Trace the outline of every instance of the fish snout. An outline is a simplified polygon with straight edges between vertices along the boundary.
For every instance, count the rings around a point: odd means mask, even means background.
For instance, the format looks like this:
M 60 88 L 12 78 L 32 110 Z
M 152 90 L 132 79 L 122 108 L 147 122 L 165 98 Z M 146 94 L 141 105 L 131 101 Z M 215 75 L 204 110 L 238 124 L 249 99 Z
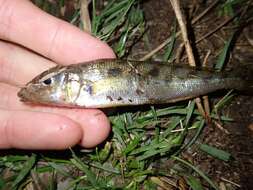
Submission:
M 28 91 L 26 87 L 22 87 L 24 88 L 21 88 L 19 92 L 17 94 L 20 99 L 20 101 L 26 102 L 29 101 L 29 95 Z

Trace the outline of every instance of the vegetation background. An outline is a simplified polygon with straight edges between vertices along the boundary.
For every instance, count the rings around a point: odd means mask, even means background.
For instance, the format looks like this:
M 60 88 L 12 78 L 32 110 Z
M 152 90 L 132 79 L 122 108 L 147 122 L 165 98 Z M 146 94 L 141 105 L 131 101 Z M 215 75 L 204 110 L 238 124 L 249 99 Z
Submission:
M 253 171 L 253 142 L 252 138 L 253 112 L 253 97 L 239 96 L 234 92 L 223 91 L 209 95 L 209 106 L 204 104 L 205 115 L 201 114 L 194 100 L 163 106 L 149 106 L 134 108 L 121 108 L 108 114 L 112 125 L 112 134 L 105 143 L 91 150 L 85 150 L 78 147 L 73 149 L 59 152 L 2 151 L 0 159 L 0 189 L 89 189 L 191 189 L 195 190 L 208 189 L 253 189 L 252 175 Z M 100 39 L 105 41 L 112 47 L 119 58 L 126 59 L 144 60 L 152 58 L 153 60 L 166 61 L 170 64 L 188 64 L 178 25 L 169 0 L 94 0 L 89 2 L 89 10 L 91 21 L 91 33 Z M 214 68 L 220 70 L 230 67 L 240 66 L 253 61 L 253 29 L 252 24 L 253 16 L 252 2 L 248 0 L 234 0 L 206 1 L 200 0 L 188 1 L 181 1 L 181 6 L 189 26 L 189 35 L 198 65 Z M 81 28 L 86 28 L 86 24 L 82 18 L 82 1 L 72 0 L 32 0 L 36 5 L 42 9 Z

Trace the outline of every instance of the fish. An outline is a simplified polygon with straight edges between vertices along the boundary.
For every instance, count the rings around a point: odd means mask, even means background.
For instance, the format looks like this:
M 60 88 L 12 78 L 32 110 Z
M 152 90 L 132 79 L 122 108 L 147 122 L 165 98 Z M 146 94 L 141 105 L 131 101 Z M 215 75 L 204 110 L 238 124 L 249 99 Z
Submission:
M 106 108 L 122 106 L 131 106 L 149 104 L 159 104 L 172 103 L 193 98 L 213 92 L 222 89 L 249 90 L 253 90 L 253 64 L 240 67 L 233 70 L 218 72 L 214 70 L 206 69 L 198 69 L 194 67 L 170 64 L 165 62 L 145 61 L 135 61 L 115 59 L 102 59 L 98 60 L 65 66 L 56 66 L 45 71 L 26 84 L 17 94 L 21 101 L 35 104 L 39 104 L 77 108 Z

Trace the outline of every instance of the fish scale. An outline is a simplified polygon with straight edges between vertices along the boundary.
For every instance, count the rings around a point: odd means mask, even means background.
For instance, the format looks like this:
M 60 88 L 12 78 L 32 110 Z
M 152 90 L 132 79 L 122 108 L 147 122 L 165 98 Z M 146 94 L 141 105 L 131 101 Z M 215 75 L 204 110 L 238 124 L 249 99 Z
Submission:
M 205 69 L 200 70 L 189 66 L 181 66 L 171 65 L 164 62 L 144 61 L 146 62 L 112 59 L 103 59 L 93 61 L 65 66 L 57 66 L 46 71 L 36 77 L 17 93 L 21 101 L 42 104 L 71 107 L 90 108 L 101 108 L 123 106 L 129 106 L 147 104 L 160 104 L 180 101 L 206 94 L 221 89 L 252 90 L 253 78 L 252 65 L 247 65 L 231 71 L 218 72 Z

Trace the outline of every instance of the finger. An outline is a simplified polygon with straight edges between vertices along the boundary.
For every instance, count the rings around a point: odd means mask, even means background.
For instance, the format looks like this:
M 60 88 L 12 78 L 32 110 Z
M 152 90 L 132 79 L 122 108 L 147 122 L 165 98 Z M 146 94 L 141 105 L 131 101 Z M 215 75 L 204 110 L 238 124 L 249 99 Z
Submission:
M 0 109 L 0 148 L 3 149 L 7 148 L 30 149 L 65 149 L 73 146 L 77 144 L 80 140 L 82 136 L 82 131 L 80 127 L 75 123 L 71 120 L 66 117 L 61 116 L 54 114 L 34 112 L 24 111 L 9 111 Z
M 20 44 L 37 52 L 57 62 L 64 64 L 76 63 L 83 61 L 101 58 L 109 58 L 114 57 L 113 51 L 104 43 L 64 21 L 58 19 L 44 12 L 28 1 L 12 0 L 13 1 L 0 0 L 0 23 L 2 23 L 0 30 L 0 38 Z
M 0 83 L 0 93 L 2 98 L 0 100 L 0 107 L 7 109 L 13 109 L 33 111 L 37 111 L 51 113 L 59 114 L 67 117 L 71 119 L 80 125 L 83 131 L 83 135 L 81 139 L 80 145 L 88 148 L 93 147 L 105 140 L 109 134 L 110 130 L 110 124 L 107 118 L 103 112 L 99 110 L 95 109 L 76 109 L 60 108 L 54 107 L 38 106 L 40 105 L 35 106 L 29 105 L 19 101 L 17 97 L 18 88 L 8 85 Z
M 33 77 L 37 75 L 43 71 L 51 67 L 55 66 L 55 63 L 32 52 L 28 50 L 13 44 L 1 41 L 0 42 L 0 81 L 10 84 L 19 86 L 23 85 L 33 78 Z

